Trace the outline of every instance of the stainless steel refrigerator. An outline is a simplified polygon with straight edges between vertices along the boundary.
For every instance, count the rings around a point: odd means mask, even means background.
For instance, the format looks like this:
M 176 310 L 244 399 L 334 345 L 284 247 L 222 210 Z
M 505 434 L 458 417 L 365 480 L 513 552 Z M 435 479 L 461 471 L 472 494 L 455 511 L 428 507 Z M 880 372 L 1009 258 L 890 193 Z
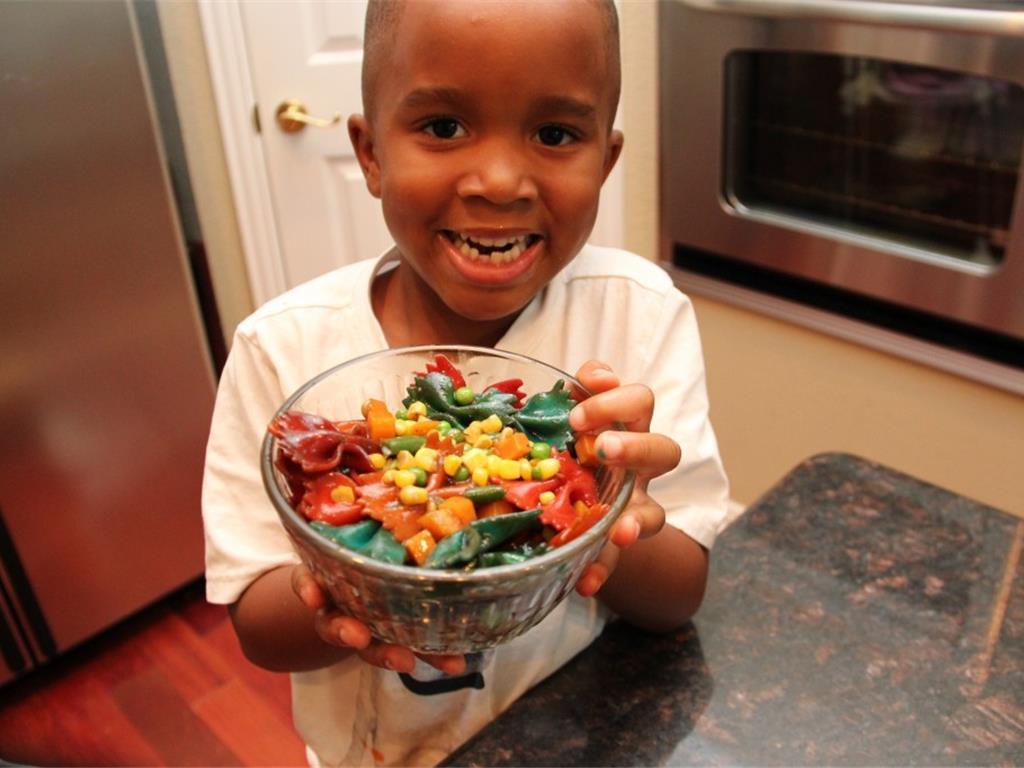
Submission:
M 0 2 L 0 240 L 0 684 L 23 674 L 197 576 L 203 568 L 199 497 L 203 454 L 214 394 L 213 368 L 154 114 L 132 9 L 124 2 Z

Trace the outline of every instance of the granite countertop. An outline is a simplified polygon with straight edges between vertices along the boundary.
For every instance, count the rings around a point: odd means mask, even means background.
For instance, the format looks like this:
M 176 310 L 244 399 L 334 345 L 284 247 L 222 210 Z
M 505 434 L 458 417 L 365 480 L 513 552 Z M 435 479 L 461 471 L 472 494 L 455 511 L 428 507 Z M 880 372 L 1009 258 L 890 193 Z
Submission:
M 530 692 L 453 755 L 445 764 L 461 766 L 752 765 L 1024 765 L 1024 521 L 884 467 L 847 454 L 822 454 L 800 464 L 720 536 L 713 551 L 707 596 L 696 619 L 671 635 L 655 636 L 616 622 L 588 649 Z

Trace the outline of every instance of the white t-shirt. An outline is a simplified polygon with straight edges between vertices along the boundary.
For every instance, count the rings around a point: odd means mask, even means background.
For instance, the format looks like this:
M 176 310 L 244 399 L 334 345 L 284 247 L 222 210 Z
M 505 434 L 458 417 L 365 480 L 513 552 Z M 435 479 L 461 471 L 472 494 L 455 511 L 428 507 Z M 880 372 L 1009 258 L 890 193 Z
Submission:
M 674 471 L 651 482 L 650 494 L 666 508 L 667 520 L 709 549 L 727 519 L 728 486 L 709 421 L 702 350 L 692 305 L 657 265 L 625 251 L 588 246 L 528 304 L 496 347 L 543 360 L 572 374 L 589 358 L 607 362 L 623 382 L 643 382 L 652 388 L 657 399 L 651 431 L 670 435 L 682 448 L 683 460 Z M 355 357 L 388 347 L 384 333 L 371 308 L 371 280 L 396 261 L 394 251 L 381 258 L 363 261 L 326 274 L 271 300 L 239 325 L 219 387 L 208 446 L 203 491 L 208 601 L 230 605 L 261 573 L 299 561 L 262 487 L 258 456 L 266 426 L 283 400 L 316 374 Z M 515 699 L 578 653 L 598 636 L 610 614 L 598 601 L 572 594 L 532 631 L 475 659 L 481 674 L 466 677 L 484 685 L 429 695 L 414 694 L 397 674 L 372 667 L 353 657 L 327 669 L 292 674 L 294 722 L 321 765 L 435 765 L 510 705 Z M 416 677 L 439 676 L 419 663 Z

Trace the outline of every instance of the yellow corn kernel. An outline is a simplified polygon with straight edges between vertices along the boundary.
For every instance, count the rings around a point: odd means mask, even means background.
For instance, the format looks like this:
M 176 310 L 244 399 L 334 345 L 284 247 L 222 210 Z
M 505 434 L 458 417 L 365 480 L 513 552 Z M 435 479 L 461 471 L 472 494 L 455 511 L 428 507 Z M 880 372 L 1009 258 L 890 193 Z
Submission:
M 559 472 L 561 468 L 559 460 L 554 458 L 549 458 L 538 461 L 537 465 L 540 475 L 540 480 L 546 480 L 552 478 Z
M 498 476 L 500 466 L 502 459 L 498 456 L 494 454 L 488 454 L 487 457 L 485 466 L 490 476 Z
M 397 487 L 402 488 L 408 487 L 414 485 L 416 480 L 416 475 L 410 469 L 404 469 L 396 471 L 394 478 L 394 482 Z
M 428 491 L 424 488 L 413 485 L 409 485 L 401 488 L 399 492 L 399 499 L 402 504 L 409 506 L 426 504 L 428 497 Z
M 395 476 L 397 472 L 395 469 L 389 469 L 384 472 L 381 479 L 386 484 L 395 484 Z
M 481 421 L 472 421 L 463 431 L 465 439 L 472 444 L 475 440 L 479 438 L 482 433 Z
M 519 461 L 520 475 L 520 479 L 525 480 L 532 480 L 532 470 L 533 468 L 529 460 L 525 458 L 521 458 Z
M 495 414 L 490 414 L 481 424 L 482 431 L 487 434 L 496 434 L 500 432 L 503 426 L 500 418 Z
M 502 439 L 507 439 L 511 437 L 515 430 L 510 426 L 506 426 L 501 430 L 500 437 Z
M 402 470 L 412 467 L 415 463 L 413 455 L 408 450 L 401 450 L 396 457 L 396 461 L 395 465 L 397 469 Z
M 473 443 L 473 447 L 485 450 L 493 447 L 494 443 L 493 439 L 489 436 L 485 434 L 477 438 Z
M 347 485 L 338 485 L 331 490 L 330 495 L 333 502 L 340 503 L 344 502 L 351 503 L 355 501 L 355 494 L 353 488 Z
M 489 485 L 490 476 L 486 468 L 482 466 L 472 471 L 472 481 L 474 485 L 481 486 Z
M 431 448 L 423 447 L 418 450 L 414 456 L 414 465 L 419 467 L 428 472 L 435 472 L 437 469 L 437 461 L 438 451 Z
M 555 492 L 549 491 L 545 491 L 539 494 L 538 500 L 541 505 L 547 505 L 551 503 L 555 500 L 556 496 Z
M 400 419 L 395 419 L 395 431 L 397 436 L 402 436 L 410 434 L 413 422 L 408 420 Z
M 464 453 L 462 457 L 463 463 L 471 473 L 476 471 L 477 469 L 486 465 L 488 455 L 483 450 L 472 448 Z
M 458 455 L 450 454 L 445 456 L 443 463 L 444 473 L 449 476 L 454 476 L 463 464 L 463 458 Z
M 377 453 L 370 453 L 368 458 L 372 466 L 377 470 L 384 469 L 386 464 L 386 458 L 383 454 Z
M 427 408 L 424 402 L 418 401 L 412 402 L 405 411 L 410 419 L 414 419 L 420 417 L 425 417 L 427 413 Z
M 498 464 L 498 470 L 497 475 L 504 480 L 514 480 L 521 479 L 521 469 L 518 461 L 513 459 L 501 459 Z

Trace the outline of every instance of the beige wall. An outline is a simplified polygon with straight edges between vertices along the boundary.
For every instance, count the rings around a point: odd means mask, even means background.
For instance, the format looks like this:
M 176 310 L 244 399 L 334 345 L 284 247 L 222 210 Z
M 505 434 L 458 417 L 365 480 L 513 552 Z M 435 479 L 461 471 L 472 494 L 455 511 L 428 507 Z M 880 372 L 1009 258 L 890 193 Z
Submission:
M 1024 398 L 790 324 L 710 300 L 694 297 L 704 342 L 713 419 L 733 485 L 733 498 L 748 504 L 799 461 L 818 452 L 839 450 L 858 454 L 1007 511 L 1024 515 Z
M 802 459 L 823 451 L 847 450 L 1005 510 L 1024 515 L 1024 399 L 879 352 L 710 299 L 694 296 L 704 343 L 713 420 L 736 500 L 748 505 Z M 652 259 L 658 255 L 657 188 L 656 7 L 649 0 L 626 0 L 622 5 L 624 69 L 624 129 L 626 133 L 626 226 L 628 247 Z
M 253 308 L 240 234 L 238 227 L 206 55 L 198 9 L 195 3 L 172 0 L 160 0 L 158 7 L 160 22 L 191 180 L 225 341 L 230 344 L 235 327 Z

